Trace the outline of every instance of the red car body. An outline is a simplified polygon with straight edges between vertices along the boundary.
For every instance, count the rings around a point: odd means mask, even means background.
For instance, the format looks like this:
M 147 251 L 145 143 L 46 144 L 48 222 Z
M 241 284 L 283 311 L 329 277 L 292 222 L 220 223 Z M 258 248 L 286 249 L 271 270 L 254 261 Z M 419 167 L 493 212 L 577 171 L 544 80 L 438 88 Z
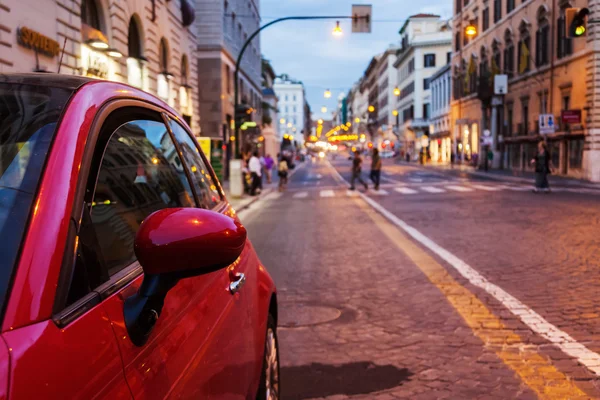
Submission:
M 162 312 L 145 345 L 137 346 L 130 340 L 124 319 L 124 301 L 138 290 L 144 277 L 141 266 L 134 266 L 112 283 L 113 288 L 70 316 L 68 324 L 61 323 L 54 308 L 78 188 L 85 173 L 86 147 L 101 111 L 109 104 L 134 100 L 139 107 L 151 107 L 164 113 L 189 128 L 166 103 L 142 91 L 119 83 L 53 76 L 36 76 L 33 81 L 53 80 L 53 85 L 72 85 L 74 92 L 60 118 L 41 178 L 4 307 L 0 348 L 0 399 L 116 399 L 147 398 L 248 399 L 256 396 L 260 381 L 268 314 L 276 315 L 276 289 L 248 239 L 240 256 L 233 264 L 213 272 L 180 280 L 166 295 Z M 241 291 L 233 295 L 226 289 L 239 273 L 245 274 L 246 284 Z M 219 185 L 222 198 L 216 211 L 238 220 L 235 212 L 225 199 Z M 27 84 L 28 76 L 13 78 Z

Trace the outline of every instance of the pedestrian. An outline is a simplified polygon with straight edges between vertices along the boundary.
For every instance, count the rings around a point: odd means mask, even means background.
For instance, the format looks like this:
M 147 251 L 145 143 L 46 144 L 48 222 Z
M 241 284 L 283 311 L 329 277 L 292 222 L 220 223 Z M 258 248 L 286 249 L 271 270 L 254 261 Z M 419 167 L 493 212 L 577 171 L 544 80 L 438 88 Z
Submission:
M 265 157 L 261 155 L 259 158 L 259 160 L 261 167 L 261 174 L 260 179 L 259 188 L 262 192 L 263 188 L 263 179 L 266 174 L 265 173 L 266 166 Z
M 274 161 L 270 154 L 266 154 L 268 155 L 265 158 L 265 169 L 266 173 L 267 181 L 270 184 L 272 181 L 272 169 L 274 165 Z
M 407 163 L 410 162 L 410 152 L 407 151 L 406 154 L 406 161 Z
M 373 151 L 371 165 L 371 171 L 370 175 L 372 182 L 373 180 L 375 190 L 379 190 L 380 181 L 380 177 L 382 165 L 382 160 L 380 156 L 377 147 Z
M 531 164 L 535 166 L 535 185 L 534 192 L 544 191 L 546 193 L 550 193 L 549 183 L 547 178 L 548 174 L 552 172 L 551 162 L 551 158 L 546 144 L 543 140 L 538 143 L 538 148 L 535 157 L 531 160 Z
M 253 196 L 256 195 L 257 189 L 259 189 L 261 185 L 262 168 L 260 162 L 258 155 L 258 151 L 255 151 L 250 159 L 248 164 L 248 168 L 252 177 L 252 182 L 250 194 Z
M 279 191 L 282 192 L 287 184 L 288 178 L 288 170 L 289 170 L 287 161 L 285 157 L 278 155 L 279 162 L 278 165 L 279 187 Z
M 364 182 L 361 176 L 362 159 L 360 156 L 360 151 L 356 149 L 352 165 L 352 172 L 351 185 L 350 190 L 355 190 L 354 182 L 358 179 L 359 182 L 364 185 L 366 191 L 368 190 L 368 186 L 366 182 Z
M 450 157 L 450 164 L 452 169 L 453 169 L 456 158 L 456 156 L 454 152 L 452 150 Z

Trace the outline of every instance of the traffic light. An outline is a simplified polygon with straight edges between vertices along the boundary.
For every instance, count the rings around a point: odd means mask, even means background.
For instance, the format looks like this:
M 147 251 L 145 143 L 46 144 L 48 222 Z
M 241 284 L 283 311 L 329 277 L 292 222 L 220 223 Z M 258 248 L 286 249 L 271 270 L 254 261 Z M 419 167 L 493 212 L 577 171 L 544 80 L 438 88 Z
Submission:
M 236 107 L 235 112 L 235 124 L 237 127 L 241 127 L 245 122 L 249 122 L 252 121 L 252 115 L 253 111 L 252 107 L 246 104 L 240 104 Z
M 587 27 L 587 18 L 589 14 L 589 8 L 567 8 L 565 11 L 566 22 L 565 26 L 566 30 L 566 38 L 573 38 L 580 37 L 586 35 Z

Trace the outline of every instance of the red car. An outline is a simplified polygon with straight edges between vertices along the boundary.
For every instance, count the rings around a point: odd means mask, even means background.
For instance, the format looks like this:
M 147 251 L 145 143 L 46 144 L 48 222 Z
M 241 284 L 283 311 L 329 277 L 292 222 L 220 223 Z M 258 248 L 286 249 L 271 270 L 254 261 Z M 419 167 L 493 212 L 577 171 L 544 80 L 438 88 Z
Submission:
M 168 105 L 147 93 L 119 83 L 48 74 L 0 75 L 0 301 L 2 322 L 0 346 L 0 399 L 151 399 L 166 398 L 223 399 L 279 399 L 279 365 L 276 329 L 277 307 L 275 285 L 258 258 L 240 222 L 186 123 Z

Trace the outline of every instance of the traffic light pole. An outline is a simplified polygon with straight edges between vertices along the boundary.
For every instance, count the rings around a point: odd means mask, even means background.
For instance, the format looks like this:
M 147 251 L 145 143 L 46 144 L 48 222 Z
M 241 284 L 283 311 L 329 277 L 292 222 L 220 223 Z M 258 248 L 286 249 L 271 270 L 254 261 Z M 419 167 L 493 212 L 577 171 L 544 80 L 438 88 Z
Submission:
M 240 127 L 235 118 L 235 112 L 240 104 L 238 91 L 239 73 L 242 58 L 246 49 L 253 39 L 263 30 L 277 23 L 292 20 L 340 20 L 355 19 L 355 17 L 348 16 L 293 16 L 289 17 L 285 17 L 276 19 L 260 27 L 245 41 L 238 55 L 236 62 L 234 76 L 234 137 L 235 159 L 241 159 Z M 356 17 L 359 19 L 366 19 L 369 17 Z

